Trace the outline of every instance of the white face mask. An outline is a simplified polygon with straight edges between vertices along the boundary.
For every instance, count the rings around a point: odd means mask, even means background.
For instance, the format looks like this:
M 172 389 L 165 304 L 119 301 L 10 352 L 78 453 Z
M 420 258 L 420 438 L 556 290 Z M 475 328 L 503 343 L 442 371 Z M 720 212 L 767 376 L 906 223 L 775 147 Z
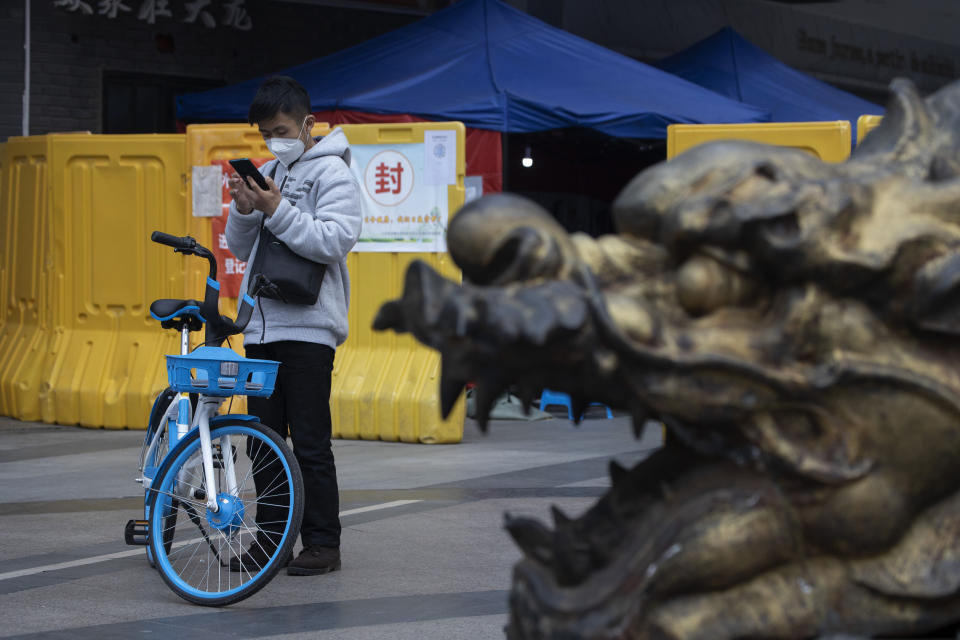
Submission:
M 287 168 L 294 162 L 304 153 L 305 147 L 304 142 L 300 139 L 306 120 L 306 116 L 297 137 L 293 138 L 272 138 L 266 141 L 266 145 L 269 150 L 278 160 L 282 164 Z

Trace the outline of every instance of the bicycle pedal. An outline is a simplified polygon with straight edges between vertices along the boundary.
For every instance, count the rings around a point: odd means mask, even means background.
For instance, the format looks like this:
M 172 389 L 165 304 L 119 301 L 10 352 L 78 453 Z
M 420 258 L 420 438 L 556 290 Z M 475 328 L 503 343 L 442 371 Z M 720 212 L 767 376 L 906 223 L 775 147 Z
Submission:
M 124 540 L 127 545 L 136 545 L 145 546 L 149 544 L 149 528 L 148 521 L 144 520 L 137 520 L 131 519 L 126 524 L 124 528 Z

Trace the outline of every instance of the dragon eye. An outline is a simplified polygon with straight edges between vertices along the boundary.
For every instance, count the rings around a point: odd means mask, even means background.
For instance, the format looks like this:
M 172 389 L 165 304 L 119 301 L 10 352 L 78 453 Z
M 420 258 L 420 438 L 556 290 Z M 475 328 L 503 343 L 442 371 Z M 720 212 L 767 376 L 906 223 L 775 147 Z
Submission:
M 752 297 L 756 288 L 753 282 L 743 274 L 715 259 L 705 255 L 697 255 L 686 261 L 677 272 L 676 287 L 678 300 L 683 308 L 694 317 L 708 314 L 722 307 L 741 304 Z

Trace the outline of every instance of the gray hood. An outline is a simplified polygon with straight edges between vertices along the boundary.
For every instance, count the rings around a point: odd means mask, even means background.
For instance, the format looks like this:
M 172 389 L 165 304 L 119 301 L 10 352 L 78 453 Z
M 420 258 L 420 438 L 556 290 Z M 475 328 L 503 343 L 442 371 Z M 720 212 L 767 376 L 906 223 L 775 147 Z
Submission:
M 351 155 L 349 145 L 346 135 L 340 127 L 336 127 L 329 133 L 325 136 L 315 138 L 316 144 L 305 152 L 301 157 L 299 161 L 309 160 L 322 156 L 337 156 L 343 159 L 346 165 L 350 166 L 350 159 Z

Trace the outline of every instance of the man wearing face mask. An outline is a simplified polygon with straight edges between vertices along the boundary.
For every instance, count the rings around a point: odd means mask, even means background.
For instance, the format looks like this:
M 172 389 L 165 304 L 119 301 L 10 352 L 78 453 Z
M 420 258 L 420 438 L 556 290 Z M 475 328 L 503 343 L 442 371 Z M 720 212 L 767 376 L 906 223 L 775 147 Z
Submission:
M 250 412 L 285 438 L 289 434 L 303 475 L 305 492 L 303 524 L 300 532 L 304 550 L 288 564 L 289 575 L 315 575 L 337 570 L 341 567 L 338 488 L 331 442 L 330 388 L 335 349 L 347 338 L 347 311 L 350 288 L 345 258 L 358 239 L 362 221 L 359 188 L 349 169 L 350 152 L 346 136 L 339 127 L 317 140 L 309 134 L 315 122 L 306 90 L 292 78 L 279 76 L 264 81 L 249 108 L 249 122 L 256 125 L 275 158 L 261 168 L 270 189 L 262 190 L 251 178 L 246 181 L 235 174 L 228 180 L 232 201 L 225 233 L 228 247 L 237 258 L 252 263 L 258 247 L 261 224 L 299 256 L 327 265 L 318 300 L 312 305 L 290 304 L 280 300 L 261 297 L 243 336 L 247 357 L 277 360 L 281 363 L 273 395 L 269 398 L 248 397 Z M 276 529 L 282 518 L 262 507 L 256 517 L 262 531 L 241 558 L 233 558 L 231 570 L 242 571 L 244 566 L 262 566 L 276 547 Z M 269 490 L 264 481 L 256 477 L 258 495 Z M 248 270 L 240 290 L 248 291 Z

